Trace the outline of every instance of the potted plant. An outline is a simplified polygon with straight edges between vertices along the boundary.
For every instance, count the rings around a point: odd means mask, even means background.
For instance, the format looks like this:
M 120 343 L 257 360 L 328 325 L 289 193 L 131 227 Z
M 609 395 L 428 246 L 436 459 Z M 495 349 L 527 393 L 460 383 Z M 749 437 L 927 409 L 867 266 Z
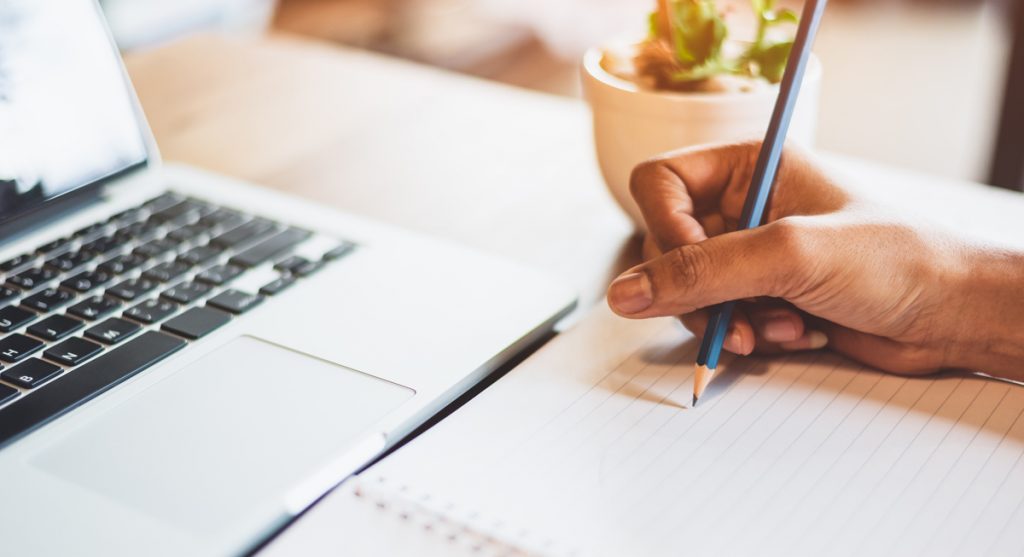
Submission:
M 599 164 L 609 190 L 638 226 L 643 220 L 629 193 L 629 175 L 639 162 L 666 151 L 701 144 L 763 137 L 791 48 L 797 15 L 789 10 L 776 8 L 774 0 L 751 0 L 757 24 L 753 39 L 747 42 L 729 40 L 727 22 L 713 0 L 658 0 L 656 9 L 649 16 L 647 37 L 640 42 L 612 44 L 588 50 L 583 61 L 583 89 L 593 113 L 594 137 Z M 820 63 L 812 57 L 789 133 L 790 140 L 809 146 L 813 143 L 821 76 Z

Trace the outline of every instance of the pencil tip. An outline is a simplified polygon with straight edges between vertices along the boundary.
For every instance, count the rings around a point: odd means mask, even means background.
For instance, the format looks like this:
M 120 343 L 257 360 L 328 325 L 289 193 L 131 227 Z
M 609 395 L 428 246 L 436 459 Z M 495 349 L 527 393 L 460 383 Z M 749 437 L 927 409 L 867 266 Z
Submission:
M 692 400 L 692 406 L 695 407 L 698 401 L 698 397 L 697 395 L 693 395 Z

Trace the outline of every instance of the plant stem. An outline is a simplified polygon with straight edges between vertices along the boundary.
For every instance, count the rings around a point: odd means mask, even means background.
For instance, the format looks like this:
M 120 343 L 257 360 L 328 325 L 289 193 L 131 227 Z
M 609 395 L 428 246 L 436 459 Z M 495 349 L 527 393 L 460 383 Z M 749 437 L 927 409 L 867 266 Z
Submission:
M 658 0 L 658 17 L 659 23 L 658 27 L 659 35 L 663 40 L 671 43 L 671 21 L 669 4 L 671 0 Z

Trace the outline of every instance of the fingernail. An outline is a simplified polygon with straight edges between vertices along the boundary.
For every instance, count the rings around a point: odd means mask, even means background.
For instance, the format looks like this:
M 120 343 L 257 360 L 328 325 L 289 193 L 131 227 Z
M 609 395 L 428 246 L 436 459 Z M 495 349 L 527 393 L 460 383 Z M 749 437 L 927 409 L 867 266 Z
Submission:
M 792 319 L 785 317 L 776 317 L 770 319 L 764 323 L 761 333 L 765 340 L 772 342 L 785 342 L 794 341 L 799 338 L 799 332 L 795 324 Z
M 814 350 L 824 348 L 828 343 L 828 338 L 826 334 L 820 331 L 807 331 L 801 338 L 794 341 L 779 343 L 783 349 L 795 351 L 800 350 Z
M 611 284 L 608 295 L 610 304 L 619 312 L 628 314 L 636 313 L 648 308 L 653 302 L 653 297 L 650 282 L 645 273 L 632 273 L 618 278 Z
M 726 341 L 724 344 L 726 348 L 736 354 L 745 355 L 751 352 L 744 346 L 742 334 L 738 328 L 733 328 L 730 332 Z
M 820 331 L 809 331 L 806 335 L 809 349 L 820 349 L 825 347 L 828 343 L 828 338 L 826 334 Z

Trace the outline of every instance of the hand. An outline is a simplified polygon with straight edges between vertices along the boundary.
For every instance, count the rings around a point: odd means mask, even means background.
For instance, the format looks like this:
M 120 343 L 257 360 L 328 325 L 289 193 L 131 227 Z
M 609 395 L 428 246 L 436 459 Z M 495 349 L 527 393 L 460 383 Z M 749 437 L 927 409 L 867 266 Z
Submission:
M 888 371 L 918 374 L 949 367 L 965 367 L 1013 377 L 1024 375 L 1024 326 L 1024 255 L 974 245 L 920 223 L 909 222 L 851 194 L 817 168 L 805 154 L 790 149 L 785 152 L 763 227 L 736 232 L 760 144 L 750 143 L 680 151 L 642 164 L 634 170 L 630 188 L 650 230 L 644 248 L 646 262 L 622 274 L 612 284 L 607 297 L 614 312 L 632 318 L 677 315 L 694 334 L 703 335 L 708 319 L 707 307 L 729 300 L 739 300 L 724 348 L 738 354 L 772 353 L 828 347 L 852 358 Z

